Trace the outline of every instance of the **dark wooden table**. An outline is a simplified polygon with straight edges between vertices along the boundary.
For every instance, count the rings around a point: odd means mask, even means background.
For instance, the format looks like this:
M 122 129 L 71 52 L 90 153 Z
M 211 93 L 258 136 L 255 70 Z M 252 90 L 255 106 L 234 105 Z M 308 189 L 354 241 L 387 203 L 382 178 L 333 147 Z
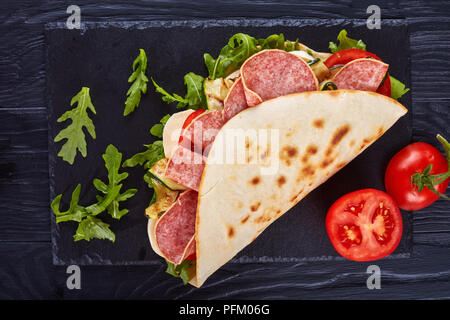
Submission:
M 160 280 L 166 266 L 82 266 L 81 290 L 68 290 L 66 284 L 66 267 L 52 265 L 50 228 L 47 115 L 45 97 L 46 84 L 44 26 L 47 22 L 66 22 L 67 1 L 39 1 L 9 0 L 1 2 L 0 19 L 0 274 L 0 299 L 216 299 L 395 299 L 450 298 L 450 204 L 442 200 L 414 214 L 412 254 L 402 259 L 385 259 L 376 263 L 381 269 L 381 290 L 369 290 L 366 285 L 368 263 L 350 263 L 346 261 L 322 261 L 299 263 L 229 264 L 220 270 L 220 280 L 209 281 L 202 289 L 185 286 L 177 279 Z M 74 3 L 82 8 L 82 22 L 145 21 L 156 19 L 193 19 L 239 17 L 255 17 L 264 18 L 285 17 L 304 18 L 367 19 L 366 8 L 372 4 L 380 5 L 382 18 L 406 19 L 410 28 L 411 80 L 412 107 L 422 105 L 427 112 L 414 112 L 413 140 L 434 142 L 434 135 L 438 131 L 449 138 L 450 96 L 447 92 L 450 79 L 450 2 L 444 1 L 333 1 L 174 1 L 79 1 Z M 431 123 L 436 132 L 424 130 L 424 123 Z M 430 117 L 428 113 L 439 113 L 439 117 Z

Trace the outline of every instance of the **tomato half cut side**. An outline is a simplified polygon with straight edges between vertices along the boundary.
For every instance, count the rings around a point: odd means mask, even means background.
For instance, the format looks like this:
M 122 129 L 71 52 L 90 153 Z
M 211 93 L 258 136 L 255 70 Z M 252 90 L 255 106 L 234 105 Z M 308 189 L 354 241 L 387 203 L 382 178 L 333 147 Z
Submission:
M 328 235 L 333 246 L 339 254 L 348 259 L 356 261 L 370 261 L 379 259 L 389 255 L 396 249 L 401 239 L 403 228 L 402 218 L 399 208 L 391 197 L 384 192 L 373 189 L 362 189 L 345 195 L 338 199 L 330 208 L 327 214 L 326 221 L 326 227 Z

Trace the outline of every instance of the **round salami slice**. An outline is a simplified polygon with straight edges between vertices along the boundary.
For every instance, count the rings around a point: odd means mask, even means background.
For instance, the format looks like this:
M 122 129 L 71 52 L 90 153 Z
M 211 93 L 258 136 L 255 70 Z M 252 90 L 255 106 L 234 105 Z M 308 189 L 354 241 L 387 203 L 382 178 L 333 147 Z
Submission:
M 195 226 L 197 205 L 198 193 L 192 190 L 187 190 L 179 195 L 177 200 L 158 220 L 155 226 L 155 235 L 157 246 L 165 258 L 169 261 L 175 264 L 179 264 L 196 249 L 193 239 L 195 234 Z
M 275 49 L 264 50 L 254 55 L 244 62 L 241 68 L 241 77 L 246 97 L 248 106 L 254 106 L 263 101 L 289 94 L 318 90 L 318 81 L 309 65 L 299 57 L 284 51 Z
M 206 160 L 206 157 L 199 153 L 192 152 L 191 150 L 184 148 L 181 144 L 175 150 L 172 156 L 169 161 L 164 175 L 169 178 L 193 190 L 198 191 L 199 189 L 200 183 Z
M 209 111 L 203 113 L 199 116 L 193 120 L 193 122 L 187 127 L 185 129 L 182 134 L 182 138 L 180 144 L 184 147 L 189 149 L 195 152 L 200 153 L 209 145 L 213 142 L 215 137 L 221 128 L 224 124 L 224 120 L 221 111 Z
M 338 89 L 347 89 L 367 91 L 377 91 L 387 72 L 389 66 L 387 64 L 375 59 L 363 58 L 361 59 L 356 59 L 348 63 L 334 76 L 333 81 Z
M 241 78 L 235 81 L 224 101 L 223 117 L 225 122 L 226 122 L 240 112 L 248 107 L 245 93 Z

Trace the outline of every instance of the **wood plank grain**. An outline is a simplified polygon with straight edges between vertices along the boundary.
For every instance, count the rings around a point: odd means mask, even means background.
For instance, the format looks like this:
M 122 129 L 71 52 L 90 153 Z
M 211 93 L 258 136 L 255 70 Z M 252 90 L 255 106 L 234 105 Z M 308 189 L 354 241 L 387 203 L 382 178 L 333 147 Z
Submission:
M 35 242 L 12 242 L 10 243 L 0 242 L 0 273 L 0 299 L 57 299 L 62 297 L 62 290 L 57 288 L 58 276 L 51 264 L 50 242 L 39 243 Z
M 0 72 L 1 76 L 0 87 L 0 107 L 36 107 L 45 105 L 45 90 L 44 37 L 42 25 L 27 25 L 20 23 L 10 25 L 0 24 Z M 15 39 L 12 44 L 10 39 Z
M 450 272 L 442 268 L 437 261 L 444 262 L 441 257 L 450 255 L 450 248 L 446 249 L 426 246 L 417 246 L 411 259 L 385 259 L 375 262 L 381 268 L 381 290 L 368 290 L 366 284 L 368 266 L 375 263 L 356 263 L 348 261 L 322 261 L 293 264 L 286 263 L 244 264 L 229 263 L 220 270 L 200 289 L 183 285 L 180 279 L 176 279 L 164 274 L 165 266 L 131 267 L 117 267 L 99 266 L 81 267 L 81 290 L 69 290 L 66 286 L 66 267 L 56 267 L 51 264 L 50 243 L 16 242 L 18 243 L 0 243 L 0 299 L 194 299 L 353 299 L 450 298 Z
M 3 143 L 0 153 L 0 213 L 2 220 L 0 227 L 0 241 L 48 241 L 50 236 L 49 190 L 48 175 L 47 132 L 47 117 L 45 108 L 0 110 L 0 139 Z
M 49 298 L 58 299 L 97 298 L 211 299 L 215 298 L 248 299 L 270 298 L 279 299 L 349 299 L 450 298 L 450 279 L 448 267 L 450 223 L 448 204 L 440 200 L 430 208 L 414 214 L 414 252 L 410 258 L 377 261 L 382 268 L 382 289 L 369 291 L 365 286 L 367 264 L 356 264 L 342 261 L 289 264 L 227 264 L 201 289 L 183 286 L 180 281 L 164 274 L 165 266 L 133 267 L 82 267 L 82 291 L 65 289 L 65 268 L 51 266 L 50 242 L 9 242 L 16 240 L 50 241 L 43 231 L 48 225 L 48 195 L 47 178 L 43 164 L 46 160 L 43 115 L 41 111 L 35 126 L 32 114 L 18 115 L 25 110 L 19 110 L 17 114 L 0 113 L 0 166 L 0 202 L 5 204 L 0 209 L 1 218 L 0 233 L 0 243 L 0 299 Z M 448 134 L 448 113 L 449 97 L 445 90 L 439 90 L 449 81 L 449 24 L 450 8 L 445 1 L 429 0 L 379 2 L 383 17 L 401 18 L 407 17 L 411 27 L 412 96 L 414 104 L 425 103 L 427 112 L 417 113 L 414 119 L 414 140 L 433 141 L 434 132 L 428 132 L 429 113 L 437 112 L 442 116 L 433 118 L 430 125 Z M 0 12 L 0 107 L 33 107 L 45 105 L 45 85 L 43 25 L 48 22 L 65 22 L 67 3 L 62 1 L 37 1 L 15 0 L 4 3 Z M 83 21 L 114 21 L 193 18 L 215 18 L 248 16 L 269 18 L 282 16 L 328 18 L 366 18 L 365 8 L 373 1 L 263 1 L 250 3 L 223 1 L 124 1 L 100 1 L 95 4 L 86 0 L 79 0 Z M 9 222 L 12 217 L 23 210 L 28 214 L 14 223 Z M 25 218 L 38 220 L 30 228 Z M 2 130 L 3 126 L 8 126 L 13 131 Z M 16 199 L 20 195 L 24 205 Z M 20 127 L 22 122 L 31 126 Z
M 442 90 L 442 84 L 450 81 L 450 18 L 408 18 L 408 22 L 410 30 L 410 44 L 412 68 L 411 72 L 412 80 L 411 94 L 415 103 L 429 102 L 440 102 L 447 103 L 450 98 L 446 90 Z

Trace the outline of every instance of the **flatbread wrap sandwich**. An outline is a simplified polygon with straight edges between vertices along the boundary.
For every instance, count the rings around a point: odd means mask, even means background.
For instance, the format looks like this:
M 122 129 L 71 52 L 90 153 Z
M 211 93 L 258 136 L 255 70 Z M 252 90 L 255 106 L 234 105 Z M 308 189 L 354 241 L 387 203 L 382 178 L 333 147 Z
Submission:
M 148 233 L 152 249 L 167 261 L 169 273 L 182 277 L 184 281 L 199 287 L 218 269 L 253 241 L 272 223 L 361 153 L 386 132 L 401 117 L 407 113 L 407 109 L 397 101 L 386 94 L 386 84 L 389 80 L 388 65 L 367 53 L 362 58 L 359 52 L 341 66 L 334 55 L 316 52 L 296 42 L 296 51 L 261 47 L 239 64 L 228 70 L 223 77 L 204 79 L 204 91 L 207 107 L 196 110 L 190 109 L 173 114 L 165 124 L 163 134 L 164 158 L 155 163 L 148 173 L 155 192 L 155 199 L 145 212 L 149 218 Z M 331 58 L 338 64 L 331 66 L 327 62 Z

